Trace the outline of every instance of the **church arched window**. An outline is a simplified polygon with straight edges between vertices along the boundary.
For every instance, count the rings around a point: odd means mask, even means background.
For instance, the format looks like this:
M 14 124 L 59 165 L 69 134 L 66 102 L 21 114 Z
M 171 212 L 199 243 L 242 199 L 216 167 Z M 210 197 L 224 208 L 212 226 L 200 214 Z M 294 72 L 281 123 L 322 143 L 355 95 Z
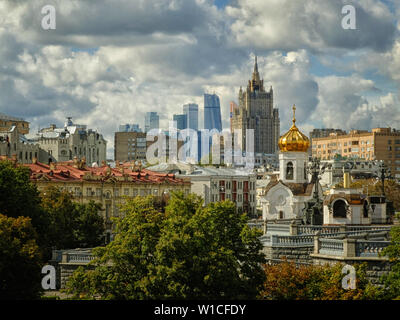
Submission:
M 287 162 L 286 175 L 286 179 L 289 180 L 293 180 L 294 176 L 293 164 L 294 163 L 290 162 L 288 164 Z
M 333 217 L 338 218 L 346 218 L 347 212 L 347 206 L 344 200 L 340 200 L 340 198 L 338 201 L 337 199 L 333 205 Z
M 307 162 L 304 162 L 304 179 L 307 180 Z

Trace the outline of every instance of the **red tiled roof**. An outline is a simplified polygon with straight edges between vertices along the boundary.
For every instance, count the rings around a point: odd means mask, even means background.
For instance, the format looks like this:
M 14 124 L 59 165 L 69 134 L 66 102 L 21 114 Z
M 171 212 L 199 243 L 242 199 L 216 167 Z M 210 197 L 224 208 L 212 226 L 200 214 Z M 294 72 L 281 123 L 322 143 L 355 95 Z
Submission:
M 106 181 L 113 178 L 122 181 L 125 179 L 134 182 L 157 184 L 167 183 L 179 185 L 180 184 L 191 184 L 187 181 L 179 178 L 176 178 L 174 174 L 164 174 L 143 169 L 138 172 L 126 167 L 122 168 L 112 168 L 108 166 L 97 167 L 77 166 L 70 162 L 56 163 L 49 165 L 37 162 L 32 164 L 24 164 L 24 166 L 29 168 L 31 173 L 30 178 L 33 180 L 42 180 L 66 182 L 69 181 Z

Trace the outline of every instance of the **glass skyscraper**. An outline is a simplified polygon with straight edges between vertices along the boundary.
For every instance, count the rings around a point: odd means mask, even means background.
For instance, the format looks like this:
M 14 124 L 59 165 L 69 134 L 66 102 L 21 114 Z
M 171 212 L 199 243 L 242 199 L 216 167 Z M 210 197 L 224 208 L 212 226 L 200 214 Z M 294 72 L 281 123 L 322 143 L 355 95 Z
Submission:
M 146 133 L 153 129 L 159 129 L 159 117 L 157 113 L 158 112 L 147 112 L 145 116 L 145 131 Z
M 187 119 L 187 115 L 185 114 L 176 114 L 174 115 L 173 116 L 173 121 L 176 121 L 177 125 L 176 129 L 181 130 L 183 130 L 187 128 L 188 123 Z
M 196 104 L 187 104 L 183 106 L 183 112 L 187 117 L 187 128 L 192 129 L 197 131 L 198 129 L 198 105 Z
M 218 131 L 222 131 L 221 111 L 220 106 L 220 102 L 219 97 L 215 94 L 204 94 L 204 129 L 212 130 L 213 129 L 217 129 Z

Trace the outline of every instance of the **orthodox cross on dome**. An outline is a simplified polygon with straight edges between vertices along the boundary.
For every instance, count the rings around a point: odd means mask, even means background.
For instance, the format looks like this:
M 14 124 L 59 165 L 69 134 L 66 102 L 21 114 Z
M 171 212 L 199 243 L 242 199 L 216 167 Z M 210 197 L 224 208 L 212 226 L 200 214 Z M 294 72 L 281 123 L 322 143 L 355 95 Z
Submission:
M 296 108 L 295 104 L 294 103 L 292 110 L 293 108 L 293 118 L 292 122 L 293 120 L 293 126 L 295 124 L 296 120 L 295 116 Z

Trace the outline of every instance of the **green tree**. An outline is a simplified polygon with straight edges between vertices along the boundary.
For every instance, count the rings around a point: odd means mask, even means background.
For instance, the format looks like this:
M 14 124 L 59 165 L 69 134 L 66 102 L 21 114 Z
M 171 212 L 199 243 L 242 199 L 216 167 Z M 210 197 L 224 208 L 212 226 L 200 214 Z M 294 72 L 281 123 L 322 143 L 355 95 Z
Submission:
M 62 249 L 97 246 L 102 244 L 102 236 L 104 232 L 104 219 L 98 214 L 102 206 L 92 201 L 87 204 L 81 204 L 74 202 L 74 197 L 66 191 L 63 191 L 55 187 L 50 187 L 44 190 L 42 197 L 42 207 L 47 216 L 49 223 L 47 234 L 48 239 L 47 244 L 48 248 L 55 247 Z
M 41 266 L 42 264 L 41 253 L 37 244 L 37 235 L 35 229 L 32 227 L 30 218 L 23 217 L 13 218 L 0 214 L 0 300 L 31 299 L 39 298 L 42 290 L 41 285 Z
M 48 229 L 48 222 L 40 206 L 41 200 L 39 193 L 35 185 L 30 182 L 30 172 L 28 168 L 14 164 L 10 161 L 0 161 L 0 212 L 6 216 L 16 218 L 20 216 L 29 217 L 32 219 L 31 223 L 38 233 L 38 244 L 41 246 L 47 242 L 46 236 L 45 236 Z
M 384 288 L 383 292 L 386 299 L 393 299 L 400 300 L 400 226 L 393 226 L 390 231 L 391 241 L 390 245 L 384 249 L 381 255 L 387 256 L 392 264 L 391 269 L 388 275 L 381 277 L 384 284 Z
M 104 234 L 105 230 L 104 225 L 104 218 L 98 213 L 101 209 L 101 204 L 91 201 L 86 204 L 76 204 L 76 209 L 78 213 L 77 218 L 77 224 L 76 241 L 79 247 L 93 247 L 98 246 L 104 243 Z
M 203 199 L 192 194 L 185 197 L 182 193 L 173 193 L 164 212 L 157 211 L 153 205 L 154 197 L 137 197 L 128 201 L 122 209 L 125 216 L 117 222 L 115 239 L 105 247 L 95 249 L 96 258 L 93 262 L 94 270 L 85 271 L 81 270 L 74 274 L 68 285 L 68 292 L 78 295 L 85 294 L 93 297 L 97 295 L 104 299 L 249 299 L 256 298 L 262 287 L 265 277 L 262 267 L 264 256 L 261 252 L 262 245 L 258 239 L 259 231 L 248 228 L 246 216 L 235 214 L 235 205 L 231 202 L 212 203 L 203 209 Z
M 30 172 L 28 168 L 21 166 L 16 166 L 10 161 L 0 161 L 0 212 L 5 215 L 16 218 L 20 216 L 31 217 L 35 217 L 35 215 L 39 213 L 40 200 L 39 193 L 35 185 L 30 182 Z

